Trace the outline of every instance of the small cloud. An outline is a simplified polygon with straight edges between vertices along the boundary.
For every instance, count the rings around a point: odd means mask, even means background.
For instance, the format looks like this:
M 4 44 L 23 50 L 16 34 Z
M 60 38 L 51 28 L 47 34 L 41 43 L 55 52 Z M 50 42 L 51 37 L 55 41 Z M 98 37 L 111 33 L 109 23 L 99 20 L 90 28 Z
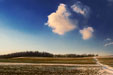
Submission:
M 108 2 L 113 2 L 113 0 L 108 0 Z
M 86 40 L 92 37 L 92 32 L 93 34 L 94 30 L 92 27 L 88 27 L 86 28 L 82 29 L 84 30 L 80 30 L 81 35 L 82 33 L 82 37 L 85 41 Z
M 104 40 L 109 42 L 104 45 L 106 47 L 112 45 L 113 45 L 112 39 L 110 38 L 106 38 L 106 40 Z
M 106 47 L 112 45 L 113 45 L 113 42 L 108 42 L 110 43 L 106 43 L 104 46 Z
M 113 4 L 113 0 L 107 0 L 108 2 L 108 6 L 112 6 Z
M 113 39 L 109 38 L 106 38 L 106 41 L 111 41 Z
M 73 11 L 84 16 L 87 16 L 89 12 L 89 7 L 85 5 L 84 5 L 79 1 L 77 2 L 73 5 L 71 7 Z
M 70 12 L 66 9 L 66 5 L 65 4 L 61 4 L 58 6 L 58 10 L 57 8 L 56 12 L 51 13 L 48 17 L 48 20 L 46 24 L 47 25 L 51 28 L 52 28 L 52 32 L 56 33 L 57 34 L 62 35 L 66 33 L 67 32 L 74 30 L 76 27 L 76 25 L 74 25 L 69 17 L 71 14 L 72 13 L 68 13 Z

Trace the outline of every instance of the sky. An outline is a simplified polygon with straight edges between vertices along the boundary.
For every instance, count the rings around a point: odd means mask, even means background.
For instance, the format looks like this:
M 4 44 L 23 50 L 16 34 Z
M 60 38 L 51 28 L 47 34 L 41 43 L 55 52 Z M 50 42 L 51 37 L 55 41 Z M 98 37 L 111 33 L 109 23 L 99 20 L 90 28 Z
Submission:
M 85 54 L 92 53 L 102 55 L 112 55 L 113 53 L 113 0 L 0 0 L 0 54 L 5 54 L 14 52 L 29 51 L 44 51 L 56 54 L 63 54 L 70 53 L 81 54 Z

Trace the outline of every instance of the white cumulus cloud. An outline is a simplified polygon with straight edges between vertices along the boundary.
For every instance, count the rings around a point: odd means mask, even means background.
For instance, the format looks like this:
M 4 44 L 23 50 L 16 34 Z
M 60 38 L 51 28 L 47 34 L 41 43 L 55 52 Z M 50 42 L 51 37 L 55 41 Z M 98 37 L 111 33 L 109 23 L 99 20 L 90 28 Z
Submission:
M 95 30 L 91 27 L 87 27 L 87 28 L 82 29 L 84 30 L 80 30 L 80 32 L 82 36 L 83 39 L 86 40 L 92 37 L 93 34 L 92 34 L 94 31 Z
M 56 12 L 51 13 L 48 17 L 48 20 L 46 24 L 47 25 L 52 28 L 52 32 L 56 33 L 60 35 L 66 34 L 65 33 L 75 29 L 76 27 L 77 26 L 73 24 L 71 20 L 70 18 L 69 20 L 69 16 L 72 14 L 70 13 L 69 12 L 66 8 L 66 5 L 65 4 L 61 4 L 58 6 L 58 10 L 57 8 Z
M 87 16 L 87 15 L 89 12 L 89 7 L 84 5 L 80 2 L 79 1 L 77 2 L 73 5 L 71 7 L 73 11 L 77 13 L 82 15 Z

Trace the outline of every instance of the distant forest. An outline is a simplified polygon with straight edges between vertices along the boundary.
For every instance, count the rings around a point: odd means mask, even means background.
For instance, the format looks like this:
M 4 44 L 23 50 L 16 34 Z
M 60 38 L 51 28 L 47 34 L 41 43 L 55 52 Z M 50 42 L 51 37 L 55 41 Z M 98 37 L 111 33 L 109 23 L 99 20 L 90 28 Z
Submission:
M 99 56 L 96 54 L 97 55 L 93 54 L 80 54 L 82 55 L 76 54 L 54 54 L 46 52 L 42 52 L 36 51 L 32 52 L 34 51 L 27 51 L 25 52 L 18 52 L 4 55 L 0 55 L 0 58 L 7 58 L 20 57 L 90 57 Z

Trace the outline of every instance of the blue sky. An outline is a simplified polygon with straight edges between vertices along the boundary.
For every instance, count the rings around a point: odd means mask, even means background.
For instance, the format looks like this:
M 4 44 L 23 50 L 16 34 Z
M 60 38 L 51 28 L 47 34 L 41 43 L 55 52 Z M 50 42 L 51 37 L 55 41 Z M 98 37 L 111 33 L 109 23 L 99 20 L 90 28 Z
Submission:
M 28 51 L 36 51 L 36 50 L 40 51 L 44 51 L 54 53 L 62 53 L 60 54 L 67 53 L 74 53 L 78 54 L 89 53 L 97 53 L 101 55 L 112 54 L 113 54 L 113 4 L 113 0 L 0 0 L 0 54 L 5 54 L 13 52 Z

